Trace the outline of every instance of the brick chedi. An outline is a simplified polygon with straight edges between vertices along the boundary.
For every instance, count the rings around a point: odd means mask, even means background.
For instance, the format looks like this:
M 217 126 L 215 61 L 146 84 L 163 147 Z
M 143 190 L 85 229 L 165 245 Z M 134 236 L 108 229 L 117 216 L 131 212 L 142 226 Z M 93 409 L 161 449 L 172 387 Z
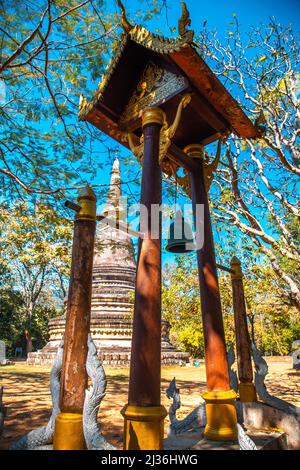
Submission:
M 97 227 L 93 271 L 91 322 L 91 334 L 104 364 L 116 366 L 128 366 L 130 361 L 130 355 L 136 267 L 132 237 L 128 233 L 100 222 Z M 63 337 L 65 325 L 65 314 L 49 321 L 49 341 L 43 349 L 37 352 L 29 353 L 27 361 L 30 364 L 52 364 L 58 346 Z M 122 207 L 120 169 L 118 158 L 113 165 L 108 199 L 103 213 L 111 219 L 122 220 L 125 214 Z M 162 364 L 185 364 L 188 360 L 188 354 L 176 350 L 169 341 L 169 323 L 163 319 L 162 326 Z

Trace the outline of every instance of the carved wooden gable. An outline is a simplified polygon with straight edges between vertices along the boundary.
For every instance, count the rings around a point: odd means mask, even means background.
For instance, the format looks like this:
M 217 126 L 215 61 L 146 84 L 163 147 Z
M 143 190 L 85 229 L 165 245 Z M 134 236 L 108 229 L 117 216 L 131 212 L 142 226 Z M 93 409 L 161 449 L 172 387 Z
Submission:
M 124 111 L 121 115 L 119 123 L 121 128 L 127 129 L 131 128 L 130 124 L 138 119 L 143 109 L 147 107 L 153 107 L 162 105 L 165 102 L 188 88 L 188 80 L 183 76 L 166 69 L 152 61 L 149 61 L 142 73 L 141 77 L 136 88 L 130 97 Z
M 152 33 L 139 25 L 131 25 L 122 12 L 123 35 L 91 102 L 81 96 L 79 118 L 88 121 L 108 135 L 124 145 L 129 146 L 128 139 L 124 139 L 124 133 L 129 133 L 133 144 L 138 145 L 142 136 L 141 121 L 142 110 L 148 107 L 160 107 L 164 112 L 166 119 L 165 127 L 176 120 L 176 114 L 188 93 L 190 99 L 187 111 L 182 105 L 182 118 L 172 135 L 171 143 L 168 148 L 168 157 L 188 170 L 187 157 L 183 150 L 187 145 L 194 144 L 206 145 L 231 132 L 246 138 L 255 138 L 260 136 L 259 132 L 242 110 L 239 105 L 225 88 L 199 54 L 193 42 L 193 31 L 186 28 L 191 24 L 187 10 L 183 8 L 183 14 L 179 22 L 179 38 L 166 38 Z

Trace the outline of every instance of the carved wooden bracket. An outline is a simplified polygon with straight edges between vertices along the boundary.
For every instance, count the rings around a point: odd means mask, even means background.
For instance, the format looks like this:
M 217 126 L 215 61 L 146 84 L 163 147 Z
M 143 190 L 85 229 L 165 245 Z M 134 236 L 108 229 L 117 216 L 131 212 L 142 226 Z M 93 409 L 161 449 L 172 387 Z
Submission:
M 212 162 L 204 161 L 203 169 L 204 171 L 204 181 L 206 192 L 208 192 L 210 188 L 212 181 L 213 181 L 214 173 L 217 169 L 220 159 L 220 158 L 222 139 L 220 138 L 218 142 L 218 144 L 216 156 Z
M 168 149 L 172 142 L 171 140 L 174 136 L 179 125 L 183 109 L 190 103 L 191 99 L 191 94 L 185 94 L 181 99 L 177 109 L 176 115 L 172 124 L 169 126 L 165 116 L 164 118 L 164 122 L 162 126 L 160 134 L 159 157 L 159 162 L 163 170 L 165 170 L 167 174 L 169 174 L 169 162 L 168 162 L 164 162 Z M 131 150 L 136 157 L 140 163 L 142 163 L 144 146 L 144 138 L 143 133 L 139 140 L 139 145 L 134 145 L 134 135 L 131 133 L 124 133 L 122 139 L 123 141 L 127 141 Z M 164 168 L 165 163 L 167 164 L 165 169 Z

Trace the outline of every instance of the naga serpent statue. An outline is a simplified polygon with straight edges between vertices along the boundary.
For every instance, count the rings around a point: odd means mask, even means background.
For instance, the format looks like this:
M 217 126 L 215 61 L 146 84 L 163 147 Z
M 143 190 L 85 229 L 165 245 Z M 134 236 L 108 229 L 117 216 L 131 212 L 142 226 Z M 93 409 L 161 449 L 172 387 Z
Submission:
M 176 385 L 176 380 L 174 377 L 166 391 L 167 398 L 174 400 L 169 409 L 169 417 L 171 424 L 168 431 L 169 436 L 182 434 L 188 432 L 199 432 L 206 424 L 206 417 L 205 402 L 197 407 L 182 420 L 178 420 L 176 417 L 176 411 L 181 407 L 180 392 Z M 240 450 L 258 450 L 252 439 L 247 435 L 243 427 L 240 423 L 237 423 L 238 435 L 238 442 Z M 237 412 L 239 411 L 240 405 L 237 401 Z
M 97 422 L 97 415 L 100 404 L 105 395 L 106 383 L 105 373 L 97 355 L 97 351 L 94 343 L 90 335 L 88 337 L 88 350 L 86 366 L 88 376 L 91 380 L 92 384 L 86 391 L 83 409 L 83 430 L 87 448 L 89 450 L 111 450 L 115 448 L 105 440 L 100 431 L 100 426 Z M 59 403 L 60 381 L 62 365 L 63 349 L 63 340 L 59 346 L 58 351 L 51 370 L 50 377 L 50 385 L 53 409 L 50 419 L 47 425 L 41 427 L 31 431 L 27 434 L 16 441 L 11 445 L 10 450 L 52 450 L 55 421 L 56 416 L 60 413 Z
M 193 430 L 198 430 L 206 424 L 206 418 L 205 403 L 201 404 L 197 407 L 182 420 L 177 420 L 176 414 L 181 405 L 179 389 L 176 386 L 175 376 L 169 386 L 166 392 L 166 394 L 169 399 L 173 399 L 173 402 L 169 410 L 169 417 L 171 424 L 169 430 L 169 435 L 174 434 L 181 434 L 181 433 Z M 236 372 L 231 369 L 231 367 L 235 361 L 235 357 L 233 344 L 231 344 L 227 354 L 229 372 L 231 388 L 237 391 L 238 387 L 238 384 Z
M 176 381 L 175 377 L 174 377 L 165 393 L 169 399 L 173 399 L 173 403 L 171 405 L 169 409 L 169 417 L 171 425 L 170 426 L 168 432 L 169 435 L 174 435 L 181 434 L 188 431 L 197 431 L 206 424 L 206 417 L 205 402 L 197 407 L 182 420 L 178 420 L 176 416 L 177 410 L 181 407 L 180 392 L 176 385 Z
M 256 370 L 254 379 L 256 390 L 258 394 L 260 399 L 265 403 L 284 412 L 294 415 L 298 419 L 300 419 L 300 407 L 298 407 L 274 396 L 269 393 L 264 382 L 266 376 L 268 372 L 268 366 L 265 360 L 261 355 L 258 350 L 255 344 L 252 341 L 252 348 L 253 358 Z
M 52 413 L 49 421 L 46 425 L 33 430 L 16 441 L 12 443 L 10 450 L 32 450 L 36 448 L 42 449 L 44 445 L 46 450 L 52 445 L 53 439 L 55 420 L 56 416 L 60 413 L 59 404 L 60 381 L 62 364 L 63 350 L 63 342 L 62 340 L 58 347 L 58 351 L 53 364 L 50 375 L 50 387 L 52 402 Z
M 206 424 L 206 415 L 205 402 L 201 404 L 188 414 L 184 419 L 180 420 L 177 419 L 176 414 L 181 405 L 180 392 L 176 385 L 176 379 L 174 377 L 165 393 L 169 399 L 174 399 L 169 409 L 169 418 L 171 424 L 168 431 L 168 435 L 179 435 L 188 432 L 199 432 Z M 238 427 L 238 442 L 240 450 L 258 450 L 252 439 L 247 435 L 242 425 L 240 424 L 243 420 L 242 408 L 241 403 L 237 400 L 236 405 L 238 420 L 237 429 Z M 231 344 L 227 353 L 229 375 L 231 388 L 236 391 L 238 390 L 238 381 L 236 372 L 232 370 L 232 366 L 235 361 L 235 356 L 233 344 Z
M 116 448 L 108 443 L 101 433 L 100 425 L 97 421 L 97 416 L 99 407 L 105 395 L 106 385 L 107 383 L 104 369 L 98 357 L 96 347 L 92 339 L 89 333 L 88 340 L 88 352 L 86 365 L 87 373 L 93 384 L 86 390 L 83 412 L 83 428 L 86 445 L 88 450 L 112 450 Z

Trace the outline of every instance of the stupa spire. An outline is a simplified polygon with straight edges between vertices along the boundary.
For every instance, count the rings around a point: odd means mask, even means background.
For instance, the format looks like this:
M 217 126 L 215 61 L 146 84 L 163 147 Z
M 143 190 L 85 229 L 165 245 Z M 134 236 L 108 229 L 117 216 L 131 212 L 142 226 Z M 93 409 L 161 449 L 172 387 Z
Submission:
M 118 204 L 121 197 L 121 180 L 120 169 L 120 165 L 118 157 L 116 157 L 113 164 L 111 173 L 110 186 L 108 194 L 108 202 L 112 203 L 114 206 Z M 117 204 L 114 203 L 116 202 Z
M 122 204 L 121 176 L 120 171 L 120 165 L 118 157 L 116 157 L 113 164 L 111 174 L 110 185 L 107 200 L 103 214 L 110 216 L 114 218 L 115 215 L 121 219 L 125 209 Z

